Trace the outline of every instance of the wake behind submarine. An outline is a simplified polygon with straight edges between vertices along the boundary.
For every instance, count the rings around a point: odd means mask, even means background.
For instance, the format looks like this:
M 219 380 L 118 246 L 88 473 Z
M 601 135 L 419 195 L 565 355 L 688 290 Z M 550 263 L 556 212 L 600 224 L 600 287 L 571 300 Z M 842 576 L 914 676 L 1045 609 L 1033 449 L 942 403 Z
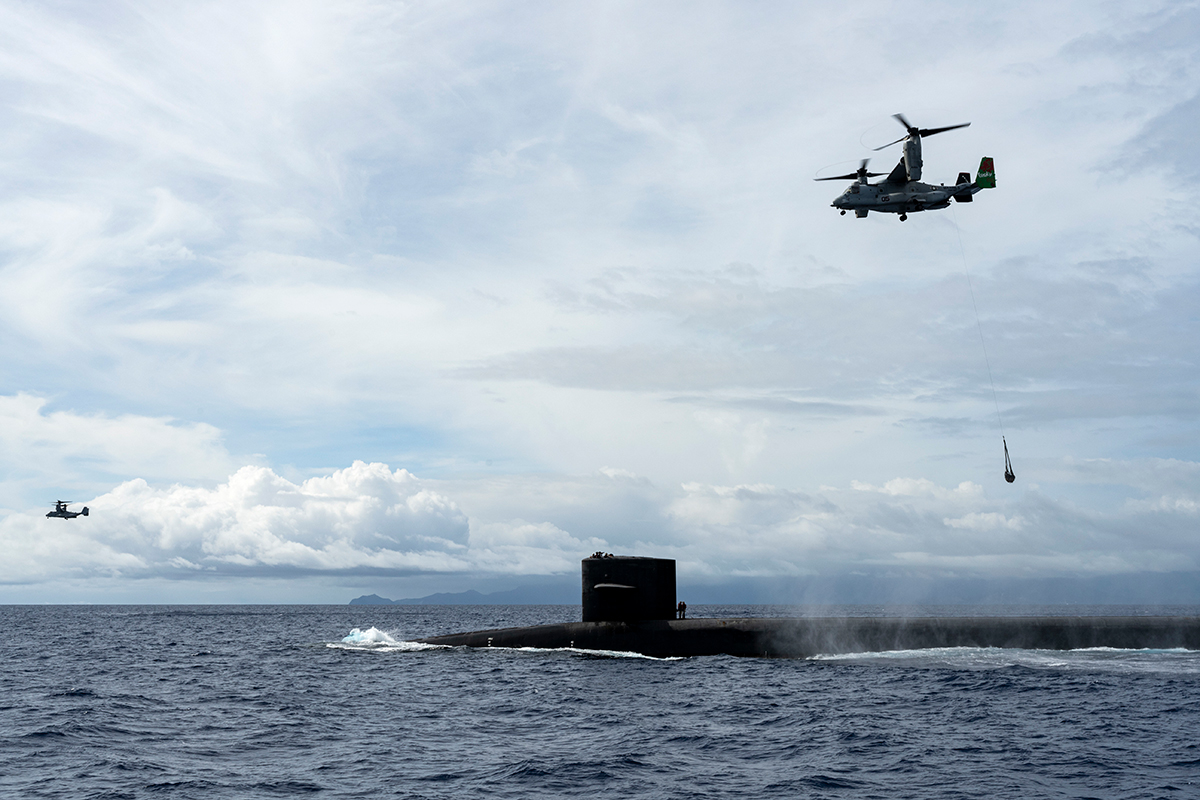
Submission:
M 1200 616 L 1065 616 L 720 618 L 676 619 L 676 573 L 674 560 L 644 557 L 596 555 L 582 560 L 582 621 L 451 634 L 420 639 L 422 643 L 451 646 L 601 650 L 631 652 L 658 657 L 682 657 L 720 655 L 752 657 L 807 658 L 821 654 L 848 654 L 949 647 L 983 647 L 1062 650 L 1105 647 L 1121 649 L 1200 649 Z

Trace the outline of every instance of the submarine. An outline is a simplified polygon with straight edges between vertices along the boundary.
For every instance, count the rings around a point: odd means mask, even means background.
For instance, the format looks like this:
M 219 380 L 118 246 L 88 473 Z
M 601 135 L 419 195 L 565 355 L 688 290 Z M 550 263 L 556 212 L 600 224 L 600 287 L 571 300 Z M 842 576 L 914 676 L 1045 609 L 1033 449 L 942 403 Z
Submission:
M 598 650 L 632 652 L 655 657 L 731 656 L 785 658 L 952 647 L 980 647 L 1059 650 L 1094 648 L 1137 649 L 1200 649 L 1200 616 L 1026 616 L 720 618 L 676 619 L 676 561 L 667 559 L 597 553 L 582 560 L 582 621 L 450 634 L 419 639 L 421 643 L 450 646 Z

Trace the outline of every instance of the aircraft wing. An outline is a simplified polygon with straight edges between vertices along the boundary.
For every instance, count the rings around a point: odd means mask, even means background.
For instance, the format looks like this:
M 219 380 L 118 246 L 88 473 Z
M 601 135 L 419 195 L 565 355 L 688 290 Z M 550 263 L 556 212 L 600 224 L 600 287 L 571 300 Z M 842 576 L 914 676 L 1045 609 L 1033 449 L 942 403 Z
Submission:
M 909 182 L 906 168 L 903 158 L 886 178 L 884 182 L 903 185 Z

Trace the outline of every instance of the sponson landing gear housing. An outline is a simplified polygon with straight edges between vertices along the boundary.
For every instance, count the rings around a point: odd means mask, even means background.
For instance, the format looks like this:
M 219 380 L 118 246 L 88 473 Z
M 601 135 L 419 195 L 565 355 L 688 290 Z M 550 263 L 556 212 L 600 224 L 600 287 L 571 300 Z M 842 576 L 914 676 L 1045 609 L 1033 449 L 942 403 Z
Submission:
M 625 622 L 674 619 L 676 612 L 676 562 L 672 559 L 597 554 L 582 560 L 582 622 Z

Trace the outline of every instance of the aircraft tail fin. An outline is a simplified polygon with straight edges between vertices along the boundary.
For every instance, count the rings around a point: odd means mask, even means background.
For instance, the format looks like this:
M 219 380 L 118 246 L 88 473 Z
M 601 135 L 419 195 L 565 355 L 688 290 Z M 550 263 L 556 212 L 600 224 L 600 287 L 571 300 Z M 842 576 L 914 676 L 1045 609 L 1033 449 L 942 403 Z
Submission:
M 970 174 L 966 172 L 959 172 L 955 185 L 960 187 L 966 184 L 972 184 Z M 964 190 L 960 193 L 954 195 L 954 199 L 958 202 L 973 202 L 972 193 L 968 190 Z
M 88 507 L 84 506 L 82 511 L 82 515 L 85 516 L 89 516 L 89 511 Z
M 984 156 L 981 160 L 975 183 L 981 188 L 995 188 L 996 181 L 993 158 Z

